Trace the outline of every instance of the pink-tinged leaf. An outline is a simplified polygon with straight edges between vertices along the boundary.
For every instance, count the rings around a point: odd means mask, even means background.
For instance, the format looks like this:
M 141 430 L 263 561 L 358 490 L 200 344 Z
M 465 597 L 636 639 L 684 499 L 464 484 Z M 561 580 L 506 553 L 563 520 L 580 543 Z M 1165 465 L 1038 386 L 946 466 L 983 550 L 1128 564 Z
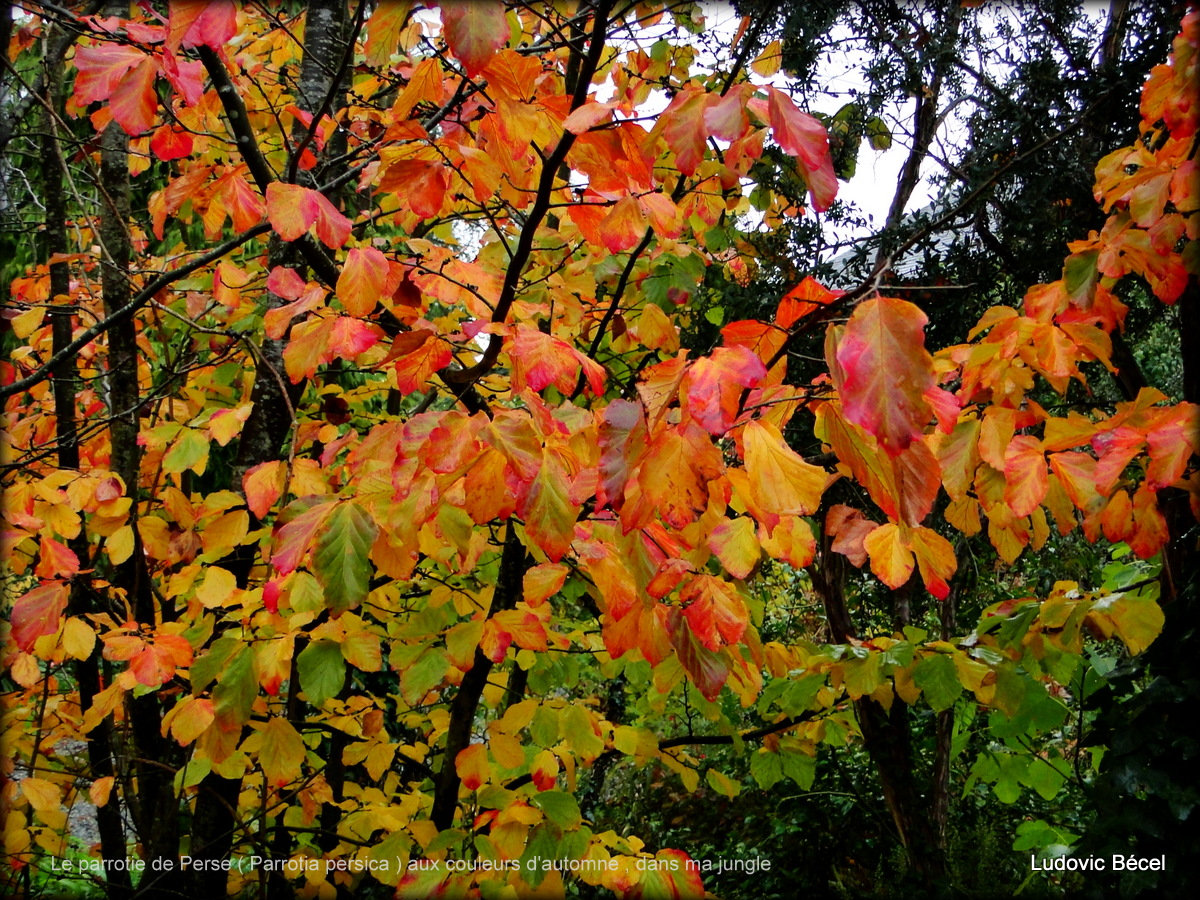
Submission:
M 832 204 L 837 192 L 837 180 L 830 154 L 826 129 L 814 117 L 799 110 L 788 95 L 772 87 L 768 87 L 768 107 L 773 136 L 782 149 L 795 157 L 807 184 L 814 208 L 819 212 L 825 211 Z
M 767 373 L 763 363 L 754 352 L 742 346 L 716 348 L 710 356 L 698 359 L 691 366 L 683 381 L 687 403 L 687 410 L 695 421 L 712 435 L 722 435 L 732 426 L 739 412 L 739 401 L 744 389 L 756 386 Z
M 307 288 L 307 282 L 293 269 L 279 266 L 275 266 L 268 275 L 267 286 L 271 292 L 284 299 L 294 301 L 300 298 Z
M 51 582 L 36 587 L 14 600 L 10 619 L 12 638 L 19 649 L 29 653 L 39 637 L 56 633 L 68 601 L 68 586 L 61 582 Z
M 441 5 L 444 36 L 451 52 L 464 66 L 469 77 L 478 75 L 499 49 L 508 44 L 509 30 L 503 3 L 477 2 L 473 0 L 442 0 Z
M 383 289 L 389 274 L 389 266 L 386 257 L 378 250 L 369 247 L 350 249 L 336 284 L 336 292 L 345 309 L 352 315 L 362 317 L 369 315 L 383 297 Z
M 748 96 L 755 89 L 750 83 L 744 83 L 733 88 L 723 97 L 712 97 L 706 107 L 703 114 L 705 127 L 713 136 L 726 141 L 733 141 L 743 136 L 749 127 L 749 121 L 746 111 Z
M 948 540 L 936 532 L 924 527 L 919 527 L 909 532 L 909 543 L 916 560 L 922 578 L 928 590 L 939 600 L 945 600 L 949 594 L 949 580 L 957 570 L 957 563 L 952 546 Z
M 595 126 L 609 120 L 617 104 L 613 103 L 598 103 L 594 101 L 590 101 L 576 109 L 567 116 L 563 123 L 564 130 L 577 135 L 587 132 Z
M 94 102 L 107 101 L 114 93 L 129 70 L 148 59 L 147 54 L 131 46 L 112 43 L 105 43 L 94 46 L 80 46 L 76 48 L 74 62 L 77 70 L 73 93 L 73 101 L 82 108 Z
M 353 224 L 320 192 L 297 185 L 272 182 L 266 190 L 267 216 L 273 228 L 284 240 L 291 241 L 297 240 L 315 224 L 317 237 L 333 250 L 341 247 L 349 237 Z
M 360 320 L 339 315 L 334 321 L 330 330 L 327 353 L 322 362 L 338 358 L 353 360 L 376 344 L 382 335 L 376 326 Z
M 914 568 L 914 560 L 900 527 L 894 523 L 887 523 L 876 528 L 865 537 L 864 546 L 870 558 L 871 568 L 875 575 L 889 587 L 895 589 L 902 587 L 909 580 Z
M 649 223 L 643 208 L 633 196 L 627 194 L 617 202 L 598 224 L 598 232 L 602 243 L 612 253 L 620 253 L 635 247 L 645 234 Z
M 55 539 L 43 536 L 40 540 L 38 564 L 35 571 L 38 576 L 45 579 L 58 578 L 70 578 L 79 572 L 80 562 L 76 553 L 68 547 Z
M 337 249 L 344 245 L 352 230 L 352 223 L 320 192 L 312 191 L 312 201 L 315 205 L 317 211 L 316 222 L 316 235 L 328 248 Z
M 516 393 L 527 387 L 535 391 L 541 391 L 552 385 L 565 395 L 573 393 L 582 368 L 587 384 L 595 395 L 603 394 L 604 372 L 601 366 L 561 339 L 527 327 L 517 327 L 509 352 L 514 364 L 513 389 Z
M 1048 488 L 1048 469 L 1041 441 L 1030 435 L 1015 435 L 1009 443 L 1005 452 L 1005 482 L 1004 493 L 1005 501 L 1015 514 L 1020 517 L 1029 516 L 1042 503 Z
M 182 97 L 187 106 L 196 106 L 204 96 L 206 74 L 202 63 L 194 60 L 179 60 L 175 53 L 167 50 L 161 58 L 161 71 L 177 94 Z
M 168 7 L 168 20 L 166 42 L 167 50 L 177 51 L 181 46 L 191 48 L 205 45 L 219 51 L 228 44 L 237 32 L 237 5 L 231 0 L 171 0 Z
M 600 481 L 596 495 L 598 506 L 619 509 L 622 503 L 632 461 L 638 458 L 645 445 L 647 431 L 642 406 L 637 402 L 617 399 L 611 402 L 604 410 L 599 428 L 598 441 L 600 449 Z
M 826 532 L 834 538 L 830 549 L 846 556 L 854 566 L 861 568 L 867 560 L 868 555 L 863 543 L 866 536 L 877 528 L 877 523 L 866 518 L 861 511 L 839 504 L 830 508 L 826 518 Z
M 705 113 L 711 96 L 705 91 L 689 90 L 676 95 L 668 108 L 662 114 L 659 120 L 662 134 L 668 145 L 676 155 L 676 164 L 680 172 L 687 176 L 694 175 L 704 157 L 708 132 Z
M 114 119 L 129 136 L 137 136 L 150 129 L 154 124 L 158 102 L 155 84 L 158 72 L 158 65 L 152 57 L 146 57 L 122 78 L 111 95 L 109 105 Z
M 293 516 L 288 516 L 286 523 L 276 528 L 273 541 L 275 549 L 271 557 L 271 563 L 281 575 L 290 573 L 295 569 L 310 551 L 315 534 L 334 508 L 331 502 L 322 502 L 305 509 Z M 289 511 L 305 501 L 295 501 L 287 507 Z
M 761 550 L 753 520 L 745 515 L 731 520 L 724 520 L 712 530 L 706 545 L 719 559 L 727 572 L 738 579 L 746 579 L 757 566 L 761 557 Z
M 163 125 L 156 129 L 151 139 L 150 147 L 153 154 L 162 161 L 168 161 L 188 157 L 193 151 L 193 140 L 191 135 L 170 125 Z
M 266 209 L 263 197 L 250 186 L 241 172 L 236 170 L 220 180 L 220 196 L 229 212 L 235 229 L 239 231 L 247 230 L 260 222 L 265 215 Z
M 922 432 L 931 415 L 931 407 L 925 394 L 936 385 L 932 356 L 925 350 L 923 329 L 927 319 L 919 308 L 909 302 L 889 297 L 877 297 L 864 302 L 855 309 L 837 346 L 835 380 L 846 418 L 874 435 L 885 451 L 894 456 L 909 446 Z

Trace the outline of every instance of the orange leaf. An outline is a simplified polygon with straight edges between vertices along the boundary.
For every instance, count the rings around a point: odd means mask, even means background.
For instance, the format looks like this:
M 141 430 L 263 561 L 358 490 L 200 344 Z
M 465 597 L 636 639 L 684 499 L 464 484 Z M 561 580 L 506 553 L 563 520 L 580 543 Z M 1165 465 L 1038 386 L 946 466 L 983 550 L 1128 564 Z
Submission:
M 1041 442 L 1035 437 L 1028 435 L 1016 435 L 1010 441 L 1005 452 L 1005 483 L 1004 492 L 1005 500 L 1015 515 L 1022 517 L 1030 515 L 1042 503 L 1048 488 L 1048 474 L 1046 461 Z
M 155 83 L 159 67 L 153 57 L 145 57 L 141 62 L 122 78 L 109 98 L 109 104 L 114 119 L 129 136 L 137 136 L 150 129 L 154 123 L 158 100 Z
M 913 556 L 906 542 L 899 526 L 894 523 L 887 523 L 876 528 L 864 538 L 863 545 L 870 557 L 872 571 L 889 587 L 897 589 L 903 586 L 911 576 L 914 566 Z
M 336 283 L 336 293 L 347 312 L 354 316 L 364 317 L 370 314 L 383 297 L 384 289 L 389 273 L 389 266 L 386 257 L 378 249 L 368 248 L 351 248 Z

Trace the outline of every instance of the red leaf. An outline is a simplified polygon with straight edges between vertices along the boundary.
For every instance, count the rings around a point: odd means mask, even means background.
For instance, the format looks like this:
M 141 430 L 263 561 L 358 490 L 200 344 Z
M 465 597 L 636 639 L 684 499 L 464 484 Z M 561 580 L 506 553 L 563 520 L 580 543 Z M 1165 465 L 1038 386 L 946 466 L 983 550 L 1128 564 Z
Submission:
M 449 181 L 449 174 L 443 163 L 435 161 L 409 158 L 398 160 L 388 165 L 379 182 L 380 190 L 396 193 L 401 203 L 408 206 L 421 219 L 436 217 L 441 211 Z
M 167 161 L 188 157 L 193 151 L 193 140 L 191 134 L 168 125 L 161 125 L 154 133 L 151 139 L 150 149 L 161 161 Z
M 715 651 L 728 644 L 735 644 L 740 641 L 749 622 L 749 612 L 734 586 L 717 577 L 702 574 L 697 576 L 681 591 L 680 598 L 689 627 L 706 648 Z
M 50 582 L 32 589 L 14 601 L 11 616 L 12 637 L 18 648 L 27 652 L 31 651 L 37 639 L 56 632 L 68 601 L 68 586 L 61 582 Z
M 455 57 L 464 64 L 468 76 L 473 77 L 481 72 L 498 50 L 506 45 L 509 37 L 509 29 L 503 4 L 470 0 L 442 0 L 441 5 L 444 35 L 448 46 Z

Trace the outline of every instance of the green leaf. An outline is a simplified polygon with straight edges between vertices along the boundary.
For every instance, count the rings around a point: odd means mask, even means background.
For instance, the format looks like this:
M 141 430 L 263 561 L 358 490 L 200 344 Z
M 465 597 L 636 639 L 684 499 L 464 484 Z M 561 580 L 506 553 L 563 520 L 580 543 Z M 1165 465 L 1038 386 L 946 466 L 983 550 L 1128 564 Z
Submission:
M 378 532 L 377 527 L 366 510 L 353 501 L 338 504 L 325 522 L 317 537 L 313 561 L 314 571 L 324 590 L 326 605 L 331 609 L 339 612 L 355 608 L 367 598 L 372 567 L 369 558 L 369 552 Z
M 573 796 L 563 791 L 552 790 L 539 793 L 531 798 L 531 803 L 543 811 L 550 821 L 566 831 L 575 830 L 582 822 L 582 818 L 578 804 Z
M 760 787 L 765 790 L 769 789 L 785 777 L 782 760 L 779 754 L 766 751 L 760 751 L 753 754 L 750 759 L 750 768 L 752 776 Z
M 346 668 L 339 643 L 327 640 L 321 640 L 309 644 L 299 655 L 297 661 L 301 686 L 311 704 L 317 707 L 322 706 L 326 700 L 335 696 L 340 692 L 345 680 Z
M 175 442 L 164 456 L 162 461 L 163 471 L 169 473 L 178 473 L 190 469 L 200 474 L 204 471 L 209 452 L 209 441 L 202 432 L 189 429 L 183 429 Z
M 193 694 L 197 694 L 209 685 L 225 667 L 234 652 L 244 646 L 241 641 L 233 637 L 225 636 L 215 640 L 208 651 L 194 660 L 190 668 L 190 676 Z
M 239 724 L 248 721 L 252 705 L 258 694 L 259 686 L 253 667 L 253 655 L 245 645 L 237 649 L 227 664 L 222 668 L 213 692 L 214 705 L 217 715 L 224 719 L 230 719 Z
M 948 656 L 937 654 L 926 658 L 916 668 L 913 675 L 913 682 L 921 688 L 928 703 L 934 710 L 939 712 L 952 706 L 962 690 L 953 661 Z
M 784 774 L 798 785 L 801 790 L 810 790 L 815 779 L 817 758 L 802 752 L 785 752 L 779 754 Z

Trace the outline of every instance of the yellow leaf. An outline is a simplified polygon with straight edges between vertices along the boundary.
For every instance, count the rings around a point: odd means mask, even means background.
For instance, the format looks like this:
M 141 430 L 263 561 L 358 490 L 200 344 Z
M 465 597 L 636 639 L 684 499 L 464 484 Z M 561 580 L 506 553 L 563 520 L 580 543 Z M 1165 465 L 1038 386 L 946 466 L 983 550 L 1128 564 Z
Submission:
M 777 40 L 772 42 L 755 58 L 750 67 L 754 73 L 764 78 L 768 78 L 776 74 L 779 70 L 781 65 L 782 51 L 781 42 Z
M 516 769 L 525 765 L 525 752 L 521 741 L 514 737 L 498 730 L 491 730 L 490 734 L 489 745 L 492 758 L 504 769 Z
M 132 554 L 134 546 L 134 537 L 132 527 L 128 525 L 122 525 L 107 540 L 106 545 L 109 559 L 112 564 L 119 565 L 128 560 Z
M 218 567 L 211 567 L 206 572 L 202 582 L 196 591 L 196 598 L 208 609 L 226 604 L 236 589 L 236 580 L 234 575 L 225 569 Z
M 61 790 L 59 786 L 47 780 L 35 777 L 21 779 L 20 784 L 21 791 L 35 810 L 42 811 L 58 810 L 61 802 Z
M 241 544 L 249 529 L 249 515 L 246 510 L 240 509 L 225 513 L 203 527 L 200 531 L 201 543 L 205 553 L 214 556 L 222 556 Z
M 747 425 L 743 434 L 744 457 L 750 490 L 757 508 L 779 515 L 808 515 L 816 510 L 828 479 L 827 472 L 806 462 L 786 445 L 779 431 L 772 423 L 756 420 Z
M 84 659 L 90 656 L 94 648 L 96 640 L 96 633 L 86 622 L 79 618 L 71 618 L 65 621 L 62 638 L 62 646 L 68 655 L 77 659 Z
M 212 699 L 192 697 L 185 700 L 171 712 L 170 733 L 181 746 L 187 746 L 196 740 L 213 723 L 215 716 L 215 708 Z
M 282 786 L 300 777 L 302 764 L 304 760 L 306 749 L 300 736 L 293 726 L 285 718 L 273 717 L 268 721 L 263 733 L 262 747 L 259 752 L 259 760 L 269 781 L 276 786 Z

